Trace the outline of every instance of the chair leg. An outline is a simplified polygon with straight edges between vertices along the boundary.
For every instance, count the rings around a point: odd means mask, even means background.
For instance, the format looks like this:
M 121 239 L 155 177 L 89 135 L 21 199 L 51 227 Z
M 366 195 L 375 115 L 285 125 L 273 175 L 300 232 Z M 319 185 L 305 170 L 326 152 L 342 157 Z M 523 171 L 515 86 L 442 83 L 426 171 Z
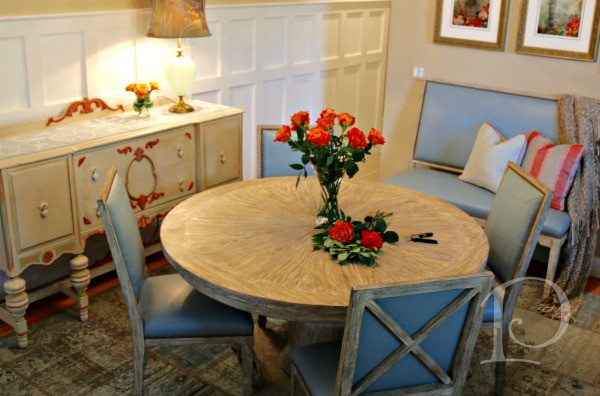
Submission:
M 143 395 L 143 381 L 144 377 L 145 357 L 145 347 L 143 341 L 139 343 L 134 343 L 134 383 L 133 394 L 139 396 Z
M 292 362 L 290 370 L 290 380 L 291 396 L 301 396 L 310 395 L 306 388 L 306 386 L 302 378 L 299 374 L 295 364 Z
M 298 393 L 297 372 L 294 365 L 292 365 L 290 375 L 291 396 L 296 396 Z
M 244 390 L 243 393 L 248 396 L 253 394 L 254 380 L 253 381 L 254 350 L 253 352 L 254 342 L 253 337 L 248 337 L 243 340 L 241 345 L 242 353 L 242 359 L 241 363 L 242 373 L 242 381 Z
M 506 377 L 507 362 L 505 357 L 504 352 L 508 352 L 508 321 L 505 326 L 504 321 L 501 326 L 499 326 L 497 330 L 501 331 L 501 336 L 496 338 L 501 338 L 501 344 L 497 347 L 501 347 L 503 352 L 502 355 L 503 358 L 497 361 L 495 369 L 495 394 L 500 396 L 504 394 L 505 381 Z
M 265 328 L 267 323 L 267 319 L 266 316 L 260 315 L 258 315 L 258 327 L 261 328 Z

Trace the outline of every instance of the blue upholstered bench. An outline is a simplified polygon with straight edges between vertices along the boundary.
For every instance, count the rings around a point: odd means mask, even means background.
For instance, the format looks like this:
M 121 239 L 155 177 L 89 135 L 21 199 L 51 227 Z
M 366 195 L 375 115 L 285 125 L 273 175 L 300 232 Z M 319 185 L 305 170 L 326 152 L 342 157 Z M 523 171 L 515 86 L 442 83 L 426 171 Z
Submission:
M 468 159 L 480 126 L 485 122 L 492 124 L 508 139 L 518 134 L 538 130 L 556 143 L 558 139 L 557 124 L 557 101 L 553 99 L 499 91 L 430 80 L 425 82 L 421 113 L 412 161 L 412 167 L 383 180 L 384 182 L 421 191 L 436 196 L 457 206 L 472 216 L 483 225 L 488 214 L 494 197 L 494 193 L 458 179 Z M 570 228 L 570 219 L 567 213 L 550 208 L 538 241 L 541 246 L 550 248 L 546 278 L 553 281 L 561 248 Z

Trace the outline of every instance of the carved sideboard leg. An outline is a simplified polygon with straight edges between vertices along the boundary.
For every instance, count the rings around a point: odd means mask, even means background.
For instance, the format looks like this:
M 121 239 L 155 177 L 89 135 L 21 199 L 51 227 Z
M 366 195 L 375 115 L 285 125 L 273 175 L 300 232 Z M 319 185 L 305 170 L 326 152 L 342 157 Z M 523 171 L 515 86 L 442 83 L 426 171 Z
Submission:
M 70 280 L 72 286 L 76 294 L 80 312 L 80 321 L 88 321 L 88 297 L 86 292 L 91 279 L 90 272 L 87 267 L 89 262 L 88 258 L 83 255 L 77 255 L 70 260 L 71 273 Z
M 18 337 L 18 343 L 19 347 L 24 348 L 28 346 L 27 323 L 25 319 L 25 314 L 29 304 L 29 300 L 28 295 L 25 291 L 26 287 L 26 283 L 24 279 L 17 277 L 4 281 L 4 288 L 6 295 L 6 307 L 15 323 L 11 323 Z

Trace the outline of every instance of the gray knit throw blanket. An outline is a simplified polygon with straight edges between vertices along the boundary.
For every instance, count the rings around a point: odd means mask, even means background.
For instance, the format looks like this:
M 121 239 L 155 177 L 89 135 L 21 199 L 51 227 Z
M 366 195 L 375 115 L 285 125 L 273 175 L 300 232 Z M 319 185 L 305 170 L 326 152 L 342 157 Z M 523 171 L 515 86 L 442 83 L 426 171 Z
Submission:
M 572 320 L 582 303 L 585 286 L 593 264 L 599 226 L 600 162 L 600 100 L 579 97 L 571 95 L 564 95 L 558 102 L 559 144 L 573 144 L 578 143 L 584 145 L 584 152 L 582 160 L 567 199 L 567 210 L 571 220 L 571 227 L 568 237 L 563 246 L 560 264 L 560 273 L 556 283 L 565 293 L 570 301 Z M 537 310 L 551 318 L 559 319 L 561 314 L 557 296 L 553 291 L 550 296 L 537 303 Z

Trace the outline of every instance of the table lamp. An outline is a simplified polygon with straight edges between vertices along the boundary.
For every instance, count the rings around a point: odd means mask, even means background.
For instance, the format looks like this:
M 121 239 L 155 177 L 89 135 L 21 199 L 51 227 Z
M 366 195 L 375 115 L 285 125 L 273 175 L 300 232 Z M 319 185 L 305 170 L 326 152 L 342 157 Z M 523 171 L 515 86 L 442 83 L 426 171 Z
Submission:
M 170 86 L 179 98 L 179 102 L 170 108 L 169 112 L 184 113 L 195 111 L 193 107 L 183 101 L 183 98 L 188 91 L 195 77 L 196 66 L 192 59 L 183 55 L 182 38 L 199 37 L 206 37 L 211 36 L 205 17 L 205 0 L 152 0 L 152 19 L 146 36 L 160 38 L 177 38 L 177 56 L 166 61 L 165 76 Z

